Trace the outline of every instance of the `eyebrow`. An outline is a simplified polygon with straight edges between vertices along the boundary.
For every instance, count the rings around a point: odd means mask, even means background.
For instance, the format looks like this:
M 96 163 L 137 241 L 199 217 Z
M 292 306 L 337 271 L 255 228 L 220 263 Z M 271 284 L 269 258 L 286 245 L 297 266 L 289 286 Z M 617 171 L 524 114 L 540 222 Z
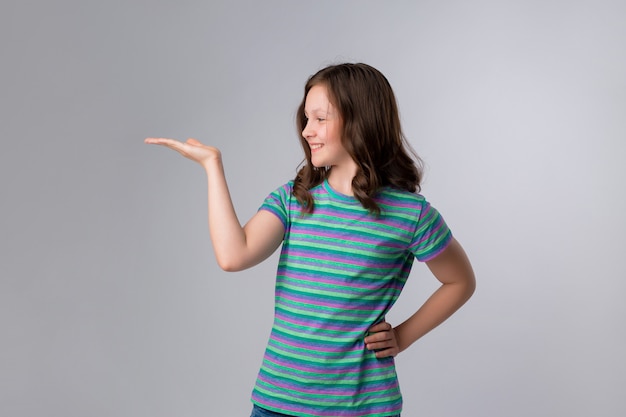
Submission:
M 321 114 L 319 113 L 326 114 L 330 114 L 331 112 L 327 109 L 319 108 L 319 107 L 312 110 L 311 109 L 311 113 L 316 114 L 314 113 Z M 304 109 L 304 115 L 307 116 L 307 111 L 308 110 Z

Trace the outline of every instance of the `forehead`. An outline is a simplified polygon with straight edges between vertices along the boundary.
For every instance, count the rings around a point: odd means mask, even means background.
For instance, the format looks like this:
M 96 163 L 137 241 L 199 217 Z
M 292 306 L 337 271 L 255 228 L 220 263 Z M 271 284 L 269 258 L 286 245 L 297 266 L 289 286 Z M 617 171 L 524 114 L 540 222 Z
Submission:
M 320 111 L 325 111 L 329 110 L 332 106 L 329 100 L 328 94 L 328 90 L 325 85 L 314 85 L 308 92 L 306 96 L 305 103 L 305 112 Z

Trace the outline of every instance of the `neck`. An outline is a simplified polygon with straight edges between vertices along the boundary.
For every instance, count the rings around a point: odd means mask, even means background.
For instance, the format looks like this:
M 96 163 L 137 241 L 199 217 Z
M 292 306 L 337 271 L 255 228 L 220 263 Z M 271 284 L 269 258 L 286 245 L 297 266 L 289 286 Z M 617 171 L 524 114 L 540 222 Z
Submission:
M 357 167 L 355 163 L 353 166 L 346 166 L 342 167 L 338 166 L 334 166 L 332 167 L 328 177 L 328 181 L 332 188 L 337 191 L 345 195 L 353 196 L 352 181 L 356 175 Z

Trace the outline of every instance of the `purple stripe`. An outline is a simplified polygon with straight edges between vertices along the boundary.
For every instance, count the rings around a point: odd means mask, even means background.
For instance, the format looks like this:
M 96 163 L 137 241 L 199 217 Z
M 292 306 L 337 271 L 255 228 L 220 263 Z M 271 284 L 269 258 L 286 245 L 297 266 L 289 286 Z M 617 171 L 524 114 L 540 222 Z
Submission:
M 365 295 L 362 290 L 369 290 L 367 294 L 383 296 L 388 294 L 380 294 L 380 290 L 402 290 L 402 285 L 398 280 L 380 279 L 377 281 L 374 279 L 360 279 L 357 277 L 346 277 L 346 282 L 335 282 L 317 275 L 291 274 L 283 274 L 278 276 L 294 280 L 294 287 L 317 288 L 321 290 L 330 289 L 336 292 L 351 294 L 361 296 Z M 371 291 L 377 291 L 374 293 Z
M 318 235 L 322 236 L 324 232 L 330 229 L 337 231 L 341 234 L 352 236 L 356 234 L 364 233 L 368 235 L 377 235 L 381 233 L 401 239 L 404 236 L 411 235 L 415 225 L 405 219 L 399 219 L 387 218 L 383 220 L 379 224 L 365 223 L 363 219 L 353 218 L 348 218 L 344 216 L 340 216 L 340 213 L 335 213 L 327 216 L 330 218 L 323 219 L 322 226 L 311 223 L 299 223 L 297 230 L 315 231 L 314 235 Z M 351 229 L 358 226 L 360 230 Z M 365 227 L 360 227 L 361 224 L 365 224 Z M 338 237 L 335 233 L 334 238 Z
M 366 414 L 353 408 L 343 407 L 337 407 L 326 410 L 313 407 L 296 406 L 290 403 L 289 404 L 273 400 L 266 396 L 261 396 L 261 393 L 253 393 L 253 400 L 256 400 L 259 404 L 274 408 L 282 412 L 293 413 L 305 413 L 311 416 L 313 412 L 319 417 L 335 417 L 340 414 L 343 417 L 366 417 L 374 413 L 384 413 L 391 416 L 397 414 L 401 411 L 400 403 L 398 402 L 397 406 L 390 409 L 388 404 L 374 405 L 370 405 Z
M 349 311 L 342 311 L 341 314 L 342 317 L 349 317 L 354 318 L 360 320 L 364 320 L 372 317 L 372 311 L 367 311 L 364 313 L 359 313 L 353 309 Z M 319 315 L 321 313 L 320 309 L 315 306 L 305 304 L 301 304 L 297 303 L 293 308 L 299 310 L 300 314 L 306 312 Z M 279 295 L 279 299 L 277 302 L 277 308 L 285 308 L 291 307 L 292 303 L 287 303 L 287 301 L 291 301 Z M 331 310 L 327 312 L 330 314 L 334 311 Z M 376 312 L 377 315 L 381 312 Z
M 303 364 L 294 359 L 293 361 L 283 360 L 270 351 L 266 351 L 265 360 L 266 361 L 277 366 L 276 370 L 280 372 L 285 372 L 280 368 L 287 368 L 298 371 L 321 376 L 336 375 L 346 375 L 349 373 L 355 373 L 355 370 L 364 371 L 377 370 L 384 371 L 393 369 L 393 362 L 389 362 L 389 366 L 382 366 L 385 362 L 378 362 L 370 361 L 364 365 L 358 365 L 358 359 L 355 363 L 337 364 L 322 363 L 316 367 Z M 358 380 L 360 375 L 356 375 L 354 379 Z
M 292 235 L 298 235 L 298 240 L 315 243 L 323 243 L 327 245 L 332 242 L 335 241 L 339 243 L 343 243 L 336 233 L 328 233 L 306 228 L 300 227 L 296 230 L 292 231 Z M 350 242 L 367 244 L 373 246 L 377 246 L 384 242 L 385 247 L 400 249 L 406 249 L 406 244 L 410 241 L 411 233 L 407 233 L 407 237 L 404 242 L 397 242 L 389 240 L 381 242 L 380 236 L 375 236 L 379 238 L 377 239 L 365 237 L 358 237 L 355 235 L 349 235 Z M 310 238 L 308 239 L 300 237 L 303 236 L 312 236 L 327 239 L 326 241 L 321 241 L 317 239 Z
M 412 245 L 410 246 L 414 247 L 420 246 L 434 237 L 432 236 L 441 237 L 439 233 L 438 232 L 444 227 L 446 227 L 445 223 L 440 220 L 433 224 L 437 225 L 433 229 L 432 224 L 430 231 L 426 234 L 419 240 Z
M 370 305 L 376 300 L 360 302 L 358 300 L 348 299 L 342 299 L 334 303 L 316 299 L 314 294 L 311 297 L 289 294 L 285 292 L 280 293 L 280 297 L 287 300 L 298 303 L 305 303 L 311 306 L 326 307 L 335 310 L 350 309 L 354 309 L 358 307 L 359 310 L 368 311 L 382 311 L 380 306 L 373 305 L 375 306 Z
M 388 296 L 390 292 L 399 294 L 405 283 L 399 280 L 375 282 L 371 285 L 365 285 L 349 282 L 332 284 L 332 281 L 319 279 L 315 276 L 291 273 L 284 273 L 279 275 L 278 284 L 286 291 L 302 291 L 308 289 L 331 292 L 338 298 L 350 299 L 361 298 L 365 296 L 383 297 Z M 352 295 L 356 297 L 340 297 L 339 294 L 344 295 Z M 369 300 L 373 302 L 377 302 L 382 300 Z M 353 291 L 350 286 L 355 288 Z
M 315 352 L 336 353 L 348 353 L 345 348 L 345 344 L 334 348 L 326 344 L 321 343 L 317 344 L 313 343 L 305 343 L 295 342 L 294 340 L 283 337 L 274 332 L 272 334 L 272 338 L 270 342 L 270 346 L 272 340 L 275 341 L 280 342 L 290 347 L 295 348 L 309 350 L 313 347 Z M 311 355 L 311 358 L 317 357 L 328 358 L 324 355 Z M 277 349 L 286 350 L 280 346 L 275 346 Z M 306 352 L 300 354 L 306 356 Z
M 363 259 L 363 257 L 355 254 L 348 254 L 352 256 L 320 256 L 324 253 L 317 248 L 311 248 L 310 250 L 289 248 L 287 253 L 291 256 L 298 256 L 310 259 L 315 259 L 308 262 L 313 265 L 316 264 L 314 260 L 330 260 L 337 262 L 339 259 L 342 264 L 358 267 L 378 268 L 387 270 L 385 272 L 395 269 L 397 266 L 397 259 L 404 253 L 399 253 L 393 258 L 386 260 L 381 260 L 373 261 L 369 259 Z M 302 260 L 291 260 L 296 262 L 297 264 L 304 263 Z M 317 255 L 314 257 L 310 256 L 313 254 Z M 382 254 L 387 254 L 383 252 L 379 252 Z
M 354 385 L 349 385 L 343 389 L 339 388 L 331 389 L 328 387 L 314 388 L 304 387 L 300 387 L 299 393 L 315 395 L 354 396 Z M 384 396 L 388 395 L 388 391 L 396 387 L 392 382 L 385 385 L 374 386 L 368 389 L 359 390 L 359 394 L 370 394 L 373 398 L 377 392 L 380 397 L 382 391 Z M 259 375 L 259 379 L 271 386 L 264 389 L 275 391 L 271 387 L 275 387 L 279 388 L 277 391 L 281 389 L 292 390 L 296 386 L 300 386 L 297 384 L 282 383 L 274 379 L 269 379 L 263 375 Z M 334 402 L 338 399 L 330 398 L 329 399 L 321 398 L 315 400 L 319 401 Z M 300 397 L 306 397 L 306 394 Z
M 295 320 L 292 316 L 284 314 L 277 310 L 275 317 L 285 322 L 295 326 L 299 326 L 316 329 L 322 331 L 340 331 L 353 333 L 357 334 L 362 333 L 364 338 L 365 331 L 371 326 L 368 322 L 358 326 L 347 324 L 333 324 L 326 322 L 320 323 L 320 320 L 312 320 L 308 321 L 304 320 Z M 351 340 L 359 336 L 353 335 Z M 316 333 L 307 333 L 311 335 Z M 323 325 L 323 329 L 319 327 Z M 311 327 L 311 323 L 314 327 Z
M 287 326 L 283 326 L 279 323 L 275 323 L 272 335 L 276 334 L 278 340 L 290 346 L 305 349 L 319 348 L 320 351 L 330 353 L 353 352 L 364 349 L 362 339 L 364 337 L 359 334 L 355 335 L 332 335 L 314 332 L 305 332 L 297 333 Z M 354 348 L 355 343 L 359 343 L 360 349 L 356 350 Z M 324 340 L 319 340 L 323 337 L 332 339 L 332 341 Z M 366 334 L 363 330 L 362 335 Z M 278 336 L 280 334 L 285 336 Z

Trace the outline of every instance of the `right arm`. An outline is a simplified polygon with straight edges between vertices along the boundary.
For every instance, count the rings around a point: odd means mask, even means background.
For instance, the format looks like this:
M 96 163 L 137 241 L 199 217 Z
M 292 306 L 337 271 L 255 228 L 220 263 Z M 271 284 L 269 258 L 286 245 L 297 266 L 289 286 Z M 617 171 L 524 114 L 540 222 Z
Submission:
M 194 139 L 189 139 L 184 143 L 172 139 L 156 138 L 147 138 L 145 143 L 162 145 L 177 151 L 186 157 L 198 163 L 204 168 L 207 175 L 208 187 L 208 220 L 210 234 L 218 264 L 224 271 L 238 271 L 252 267 L 269 257 L 278 247 L 282 241 L 284 233 L 284 227 L 282 223 L 275 215 L 264 210 L 258 211 L 243 228 L 237 217 L 228 188 L 224 172 L 220 150 L 213 147 L 207 146 Z

